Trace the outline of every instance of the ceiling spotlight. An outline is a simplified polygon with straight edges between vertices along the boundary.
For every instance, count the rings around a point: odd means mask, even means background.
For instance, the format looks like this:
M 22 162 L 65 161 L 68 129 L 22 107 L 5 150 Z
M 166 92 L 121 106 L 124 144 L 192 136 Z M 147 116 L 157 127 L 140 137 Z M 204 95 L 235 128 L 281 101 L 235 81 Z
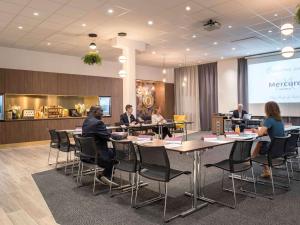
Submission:
M 118 57 L 120 63 L 123 64 L 127 62 L 127 60 L 126 56 L 122 55 L 120 57 L 119 55 L 119 59 Z
M 190 48 L 186 48 L 186 51 L 190 51 Z
M 222 61 L 224 58 L 222 55 L 221 57 L 220 57 Z
M 186 11 L 190 11 L 191 9 L 191 7 L 190 6 L 186 6 L 185 9 Z
M 188 81 L 187 80 L 187 77 L 184 77 L 184 82 Z
M 23 26 L 18 26 L 18 29 L 22 30 L 23 28 Z
M 93 41 L 91 44 L 90 42 L 89 48 L 93 50 L 95 50 L 97 47 L 95 43 Z
M 218 45 L 218 42 L 215 42 L 212 44 L 217 45 Z
M 185 87 L 186 85 L 186 83 L 184 82 L 182 82 L 182 87 Z
M 235 51 L 237 49 L 234 47 L 232 47 L 232 50 Z
M 279 15 L 276 13 L 275 12 L 274 17 L 277 17 Z
M 149 20 L 148 23 L 148 25 L 151 25 L 149 26 L 153 25 L 153 21 L 151 20 Z
M 284 38 L 281 40 L 285 41 L 288 39 Z
M 152 54 L 155 55 L 156 53 L 156 51 L 152 51 Z
M 285 58 L 289 58 L 293 56 L 295 51 L 293 47 L 287 46 L 288 47 L 284 47 L 281 51 L 282 56 Z
M 196 38 L 197 37 L 195 33 L 193 36 L 192 34 L 192 38 Z
M 279 46 L 278 48 L 277 46 L 276 50 L 280 50 Z
M 268 30 L 269 33 L 272 33 L 272 30 Z
M 33 15 L 35 16 L 39 16 L 39 13 L 38 12 L 34 12 Z
M 121 78 L 122 78 L 126 77 L 127 73 L 125 70 L 120 70 L 119 73 L 118 73 Z
M 164 68 L 162 71 L 162 74 L 166 74 L 167 72 L 168 71 Z
M 109 9 L 106 11 L 110 14 L 113 14 L 114 12 L 114 10 L 113 9 Z
M 166 78 L 163 78 L 162 80 L 165 84 L 166 82 Z
M 84 22 L 82 25 L 82 27 L 86 27 L 87 26 Z
M 233 27 L 230 25 L 227 27 L 230 29 Z
M 47 42 L 47 46 L 50 46 L 52 44 L 49 42 Z
M 204 53 L 204 56 L 207 56 L 208 54 L 209 53 Z
M 281 34 L 285 35 L 288 36 L 286 35 L 290 35 L 292 34 L 294 30 L 294 26 L 291 24 L 287 23 L 287 24 L 282 25 L 280 29 L 281 30 Z

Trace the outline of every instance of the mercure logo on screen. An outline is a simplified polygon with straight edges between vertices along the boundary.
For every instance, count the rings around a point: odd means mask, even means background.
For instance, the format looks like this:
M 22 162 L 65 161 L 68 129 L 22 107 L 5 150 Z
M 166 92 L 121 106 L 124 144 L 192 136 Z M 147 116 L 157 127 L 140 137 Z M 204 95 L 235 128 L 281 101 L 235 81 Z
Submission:
M 271 88 L 296 88 L 300 86 L 300 81 L 285 81 L 281 82 L 269 82 L 269 83 L 268 87 Z

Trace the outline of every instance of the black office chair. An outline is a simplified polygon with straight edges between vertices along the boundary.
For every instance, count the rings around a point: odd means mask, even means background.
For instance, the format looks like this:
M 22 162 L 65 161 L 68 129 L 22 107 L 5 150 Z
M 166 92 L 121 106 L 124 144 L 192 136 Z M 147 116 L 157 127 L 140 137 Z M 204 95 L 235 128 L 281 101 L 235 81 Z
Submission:
M 295 160 L 295 158 L 298 162 L 298 167 L 300 167 L 300 161 L 298 149 L 299 146 L 298 145 L 300 138 L 300 132 L 299 130 L 296 132 L 290 132 L 290 136 L 287 142 L 286 147 L 286 153 L 287 163 L 290 163 L 291 173 L 291 179 L 295 180 L 299 180 L 294 177 L 293 160 Z M 298 170 L 297 172 L 299 172 Z
M 92 137 L 78 137 L 81 149 L 80 156 L 80 161 L 79 168 L 77 176 L 80 177 L 80 183 L 81 183 L 83 172 L 84 166 L 89 168 L 93 170 L 94 174 L 93 183 L 93 193 L 95 193 L 95 189 L 97 172 L 99 172 L 103 171 L 103 168 L 99 167 L 98 164 L 98 160 L 99 156 L 98 155 L 98 151 L 96 146 L 95 139 Z
M 48 165 L 52 165 L 49 163 L 50 159 L 51 151 L 52 149 L 56 149 L 58 152 L 59 146 L 59 138 L 57 133 L 55 129 L 51 129 L 49 130 L 50 138 L 49 152 L 48 159 Z
M 287 152 L 286 146 L 288 139 L 291 136 L 287 136 L 283 137 L 276 137 L 272 139 L 268 149 L 267 155 L 259 155 L 252 159 L 252 161 L 264 166 L 266 165 L 269 166 L 270 170 L 271 183 L 272 187 L 272 194 L 275 195 L 275 188 L 273 176 L 273 172 L 272 168 L 280 166 L 285 164 L 286 165 L 286 169 L 288 182 L 290 184 L 290 179 L 288 167 L 286 157 L 286 150 Z
M 234 201 L 234 205 L 230 205 L 219 201 L 215 201 L 218 203 L 226 206 L 231 208 L 235 208 L 237 204 L 236 201 L 236 193 L 234 179 L 236 173 L 240 173 L 242 174 L 241 178 L 243 179 L 244 172 L 245 172 L 251 169 L 253 181 L 254 179 L 254 173 L 252 165 L 251 154 L 251 150 L 253 142 L 253 140 L 246 140 L 242 141 L 235 141 L 231 149 L 231 151 L 228 159 L 212 164 L 206 164 L 205 166 L 206 168 L 215 167 L 223 170 L 222 183 L 222 190 L 233 192 Z M 225 189 L 224 186 L 224 175 L 225 171 L 231 173 L 232 186 L 232 190 L 230 189 Z M 254 194 L 256 194 L 256 190 L 255 183 L 254 181 Z M 244 192 L 246 190 L 240 189 Z M 204 184 L 205 182 L 205 177 L 204 179 Z M 243 193 L 238 193 L 241 194 Z
M 183 174 L 188 175 L 192 173 L 189 171 L 183 171 L 172 169 L 170 168 L 170 164 L 168 156 L 166 150 L 164 146 L 138 146 L 139 153 L 140 159 L 140 167 L 137 176 L 135 202 L 135 208 L 139 208 L 157 201 L 164 199 L 164 204 L 163 219 L 165 223 L 175 218 L 174 216 L 166 219 L 167 195 L 168 191 L 167 190 L 167 184 L 173 179 Z M 151 180 L 158 181 L 159 183 L 159 196 L 148 200 L 141 203 L 137 204 L 137 199 L 139 187 L 139 175 L 140 175 Z M 165 191 L 162 195 L 160 188 L 160 182 L 163 182 L 165 187 Z
M 114 165 L 113 170 L 118 170 L 129 173 L 130 175 L 131 180 L 129 180 L 130 184 L 122 186 L 122 182 L 119 188 L 117 188 L 123 190 L 117 194 L 119 194 L 127 192 L 126 190 L 131 189 L 131 206 L 133 206 L 133 192 L 134 192 L 136 176 L 138 168 L 138 159 L 136 151 L 134 146 L 132 142 L 130 141 L 112 141 L 113 147 L 115 151 L 116 155 L 116 158 L 115 158 L 118 163 Z M 112 197 L 114 196 L 112 192 L 112 187 L 110 184 L 110 193 Z M 113 181 L 113 176 L 114 176 L 112 172 L 111 181 Z M 120 180 L 122 181 L 122 179 L 120 176 Z
M 80 158 L 81 146 L 78 138 L 83 136 L 80 134 L 76 134 L 72 136 L 74 137 L 73 138 L 75 142 L 74 149 L 74 155 L 72 169 L 72 174 L 74 177 L 74 169 L 76 160 L 78 160 L 78 167 L 79 169 Z
M 66 173 L 67 168 L 69 161 L 70 158 L 71 160 L 71 152 L 75 150 L 75 145 L 70 143 L 70 140 L 67 132 L 65 131 L 58 131 L 57 133 L 59 140 L 59 151 L 57 152 L 56 165 L 56 170 L 57 168 L 59 154 L 60 150 L 61 152 L 65 152 L 67 155 L 67 160 L 65 162 L 65 175 Z

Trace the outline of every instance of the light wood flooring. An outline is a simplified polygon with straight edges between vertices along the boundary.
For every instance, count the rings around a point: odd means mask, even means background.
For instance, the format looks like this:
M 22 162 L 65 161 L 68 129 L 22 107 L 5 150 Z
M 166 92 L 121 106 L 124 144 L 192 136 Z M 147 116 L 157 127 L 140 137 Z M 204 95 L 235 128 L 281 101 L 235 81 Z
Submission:
M 0 145 L 0 225 L 57 225 L 49 209 L 33 179 L 32 174 L 54 168 L 54 165 L 50 166 L 47 163 L 49 147 L 49 141 L 40 142 L 5 145 Z M 55 159 L 55 153 L 53 150 L 52 159 L 53 163 Z M 61 159 L 65 159 L 64 155 L 60 155 Z

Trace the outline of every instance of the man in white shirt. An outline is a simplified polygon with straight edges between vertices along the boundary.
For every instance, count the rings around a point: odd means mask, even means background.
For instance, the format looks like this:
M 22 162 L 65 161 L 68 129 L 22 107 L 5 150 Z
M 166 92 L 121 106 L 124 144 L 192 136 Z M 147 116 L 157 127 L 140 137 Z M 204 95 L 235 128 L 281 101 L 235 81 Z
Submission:
M 153 124 L 163 124 L 167 122 L 164 118 L 160 113 L 161 113 L 161 109 L 159 108 L 155 109 L 154 109 L 151 117 L 152 123 Z M 169 130 L 168 127 L 163 126 L 162 131 L 162 139 L 163 139 L 168 135 L 170 137 L 172 137 L 172 135 Z M 157 128 L 153 128 L 153 130 L 155 133 L 159 133 L 159 129 Z

